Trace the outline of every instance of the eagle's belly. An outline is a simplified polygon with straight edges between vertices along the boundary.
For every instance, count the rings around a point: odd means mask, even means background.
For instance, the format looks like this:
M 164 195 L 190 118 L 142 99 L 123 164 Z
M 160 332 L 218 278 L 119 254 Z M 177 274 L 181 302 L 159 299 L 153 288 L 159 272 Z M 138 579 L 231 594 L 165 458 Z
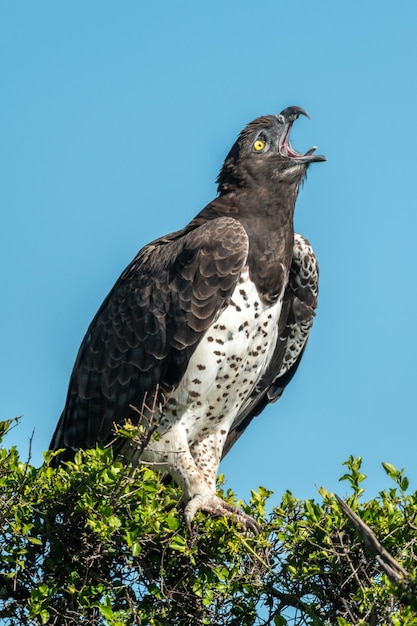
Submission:
M 241 278 L 228 305 L 205 334 L 191 358 L 183 379 L 167 400 L 159 430 L 160 436 L 157 442 L 153 442 L 142 458 L 158 464 L 166 459 L 166 453 L 185 444 L 191 449 L 194 445 L 210 436 L 214 437 L 217 451 L 220 455 L 232 422 L 261 377 L 271 358 L 277 342 L 278 324 L 282 303 L 282 293 L 275 304 L 268 306 L 261 301 L 254 284 L 245 272 Z

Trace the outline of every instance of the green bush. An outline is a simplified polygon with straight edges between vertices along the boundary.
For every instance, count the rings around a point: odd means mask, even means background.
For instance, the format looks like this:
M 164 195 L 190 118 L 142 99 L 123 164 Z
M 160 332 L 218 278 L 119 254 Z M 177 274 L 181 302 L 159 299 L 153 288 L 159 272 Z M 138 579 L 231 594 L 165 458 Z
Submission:
M 349 458 L 343 478 L 352 488 L 348 504 L 375 533 L 385 547 L 408 573 L 404 580 L 391 581 L 344 514 L 334 495 L 320 488 L 318 500 L 300 501 L 287 491 L 269 516 L 265 512 L 270 491 L 262 487 L 252 493 L 249 504 L 238 504 L 259 521 L 260 535 L 248 534 L 224 518 L 211 518 L 199 512 L 190 534 L 182 520 L 180 490 L 146 467 L 130 468 L 113 459 L 111 448 L 78 452 L 73 462 L 53 470 L 48 464 L 53 453 L 45 453 L 45 463 L 38 469 L 20 460 L 16 447 L 0 449 L 0 546 L 2 557 L 0 576 L 0 619 L 9 626 L 61 625 L 124 626 L 137 624 L 153 626 L 217 624 L 227 626 L 326 624 L 374 624 L 417 625 L 416 577 L 417 493 L 407 493 L 408 483 L 403 471 L 384 463 L 392 487 L 365 503 L 360 459 Z M 219 492 L 229 503 L 237 503 L 232 491 L 224 492 L 220 477 Z M 0 431 L 4 436 L 13 422 L 3 422 Z

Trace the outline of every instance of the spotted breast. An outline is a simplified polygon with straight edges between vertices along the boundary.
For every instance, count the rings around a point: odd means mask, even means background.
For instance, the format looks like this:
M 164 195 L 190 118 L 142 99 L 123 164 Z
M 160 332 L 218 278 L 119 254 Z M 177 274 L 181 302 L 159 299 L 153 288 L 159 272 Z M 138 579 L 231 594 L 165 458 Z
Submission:
M 157 441 L 150 444 L 142 457 L 143 461 L 154 464 L 159 469 L 168 471 L 178 454 L 178 444 L 183 443 L 184 450 L 189 449 L 209 484 L 213 485 L 216 477 L 211 467 L 217 468 L 229 428 L 242 406 L 255 388 L 273 353 L 277 342 L 278 326 L 282 303 L 282 293 L 273 305 L 268 306 L 259 298 L 256 287 L 249 277 L 249 270 L 245 267 L 229 303 L 204 336 L 190 360 L 185 374 L 179 385 L 168 398 L 158 431 L 160 435 Z

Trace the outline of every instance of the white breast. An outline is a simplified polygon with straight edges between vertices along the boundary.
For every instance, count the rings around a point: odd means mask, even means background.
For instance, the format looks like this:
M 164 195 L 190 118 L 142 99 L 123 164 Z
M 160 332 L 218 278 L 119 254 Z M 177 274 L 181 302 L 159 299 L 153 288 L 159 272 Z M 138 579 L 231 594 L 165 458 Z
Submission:
M 179 422 L 186 428 L 189 445 L 198 440 L 203 429 L 207 430 L 207 424 L 214 430 L 220 427 L 227 432 L 236 415 L 258 382 L 270 360 L 277 342 L 278 324 L 282 303 L 282 293 L 274 305 L 268 306 L 261 302 L 255 286 L 249 278 L 248 272 L 244 272 L 235 290 L 228 307 L 224 310 L 202 339 L 190 360 L 187 370 L 180 384 L 168 401 L 163 426 L 167 427 L 169 423 Z

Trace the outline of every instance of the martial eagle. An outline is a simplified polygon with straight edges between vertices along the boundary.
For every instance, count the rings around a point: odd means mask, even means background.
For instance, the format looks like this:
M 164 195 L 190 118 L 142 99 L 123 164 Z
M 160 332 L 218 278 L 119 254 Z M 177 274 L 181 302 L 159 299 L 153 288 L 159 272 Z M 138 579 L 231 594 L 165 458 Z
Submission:
M 218 177 L 218 195 L 185 228 L 150 242 L 140 251 L 120 277 L 92 321 L 79 350 L 69 384 L 67 400 L 50 445 L 52 450 L 65 449 L 55 457 L 55 464 L 72 458 L 75 451 L 113 442 L 115 452 L 131 460 L 138 456 L 137 445 L 115 437 L 115 429 L 128 420 L 148 427 L 153 414 L 145 407 L 158 407 L 157 437 L 151 436 L 141 450 L 140 461 L 171 475 L 184 491 L 186 521 L 189 527 L 198 510 L 225 516 L 256 531 L 256 521 L 216 496 L 216 477 L 220 461 L 250 422 L 267 404 L 278 399 L 299 365 L 312 325 L 318 292 L 318 265 L 312 248 L 304 237 L 294 233 L 293 217 L 298 191 L 310 163 L 326 160 L 315 152 L 315 146 L 302 155 L 291 146 L 289 135 L 293 122 L 307 111 L 292 105 L 279 114 L 258 117 L 243 130 L 227 156 Z

